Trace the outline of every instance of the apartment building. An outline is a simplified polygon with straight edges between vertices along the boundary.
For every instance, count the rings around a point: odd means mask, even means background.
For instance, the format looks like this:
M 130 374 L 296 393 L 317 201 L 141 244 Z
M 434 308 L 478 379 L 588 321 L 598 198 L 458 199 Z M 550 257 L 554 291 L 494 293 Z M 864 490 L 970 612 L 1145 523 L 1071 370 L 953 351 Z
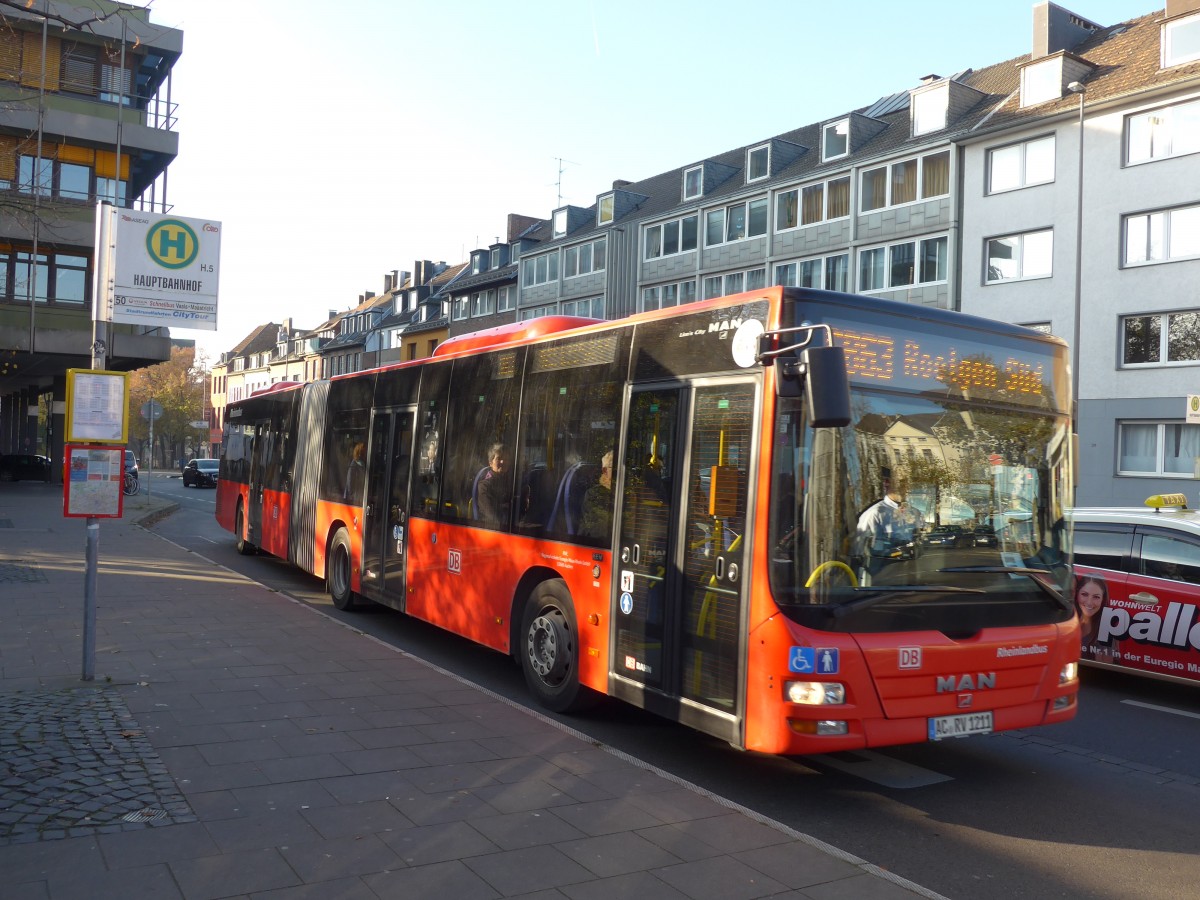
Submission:
M 182 48 L 182 32 L 151 23 L 148 9 L 98 0 L 86 6 L 52 0 L 36 7 L 11 4 L 0 11 L 0 451 L 39 452 L 57 458 L 61 455 L 67 369 L 92 366 L 92 284 L 96 202 L 106 199 L 122 207 L 161 211 L 167 208 L 165 173 L 178 151 L 175 104 L 171 101 L 170 76 Z M 170 359 L 170 337 L 165 329 L 126 325 L 108 326 L 106 368 L 130 370 Z

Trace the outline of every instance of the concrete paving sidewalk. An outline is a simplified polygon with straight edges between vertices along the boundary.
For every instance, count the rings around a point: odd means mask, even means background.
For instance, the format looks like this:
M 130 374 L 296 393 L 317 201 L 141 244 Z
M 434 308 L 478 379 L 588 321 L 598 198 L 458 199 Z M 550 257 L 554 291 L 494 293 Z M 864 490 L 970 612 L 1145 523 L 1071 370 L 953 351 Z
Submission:
M 171 512 L 166 498 L 129 498 L 126 520 L 100 520 L 96 678 L 81 682 L 85 521 L 62 518 L 61 486 L 19 483 L 0 487 L 0 895 L 16 898 L 474 898 L 790 898 L 876 900 L 938 895 L 623 755 L 363 634 L 171 543 L 134 523 Z

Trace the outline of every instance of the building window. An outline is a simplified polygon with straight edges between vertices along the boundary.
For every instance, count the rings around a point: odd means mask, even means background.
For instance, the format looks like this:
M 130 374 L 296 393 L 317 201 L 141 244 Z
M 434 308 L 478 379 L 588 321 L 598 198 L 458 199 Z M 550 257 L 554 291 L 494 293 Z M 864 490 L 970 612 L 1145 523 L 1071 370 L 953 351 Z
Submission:
M 986 284 L 1004 281 L 1050 277 L 1052 272 L 1053 236 L 1052 228 L 1039 231 L 990 239 L 986 243 Z
M 498 289 L 497 312 L 505 312 L 512 311 L 515 307 L 515 298 L 516 290 L 511 286 L 505 286 Z
M 470 312 L 470 296 L 465 294 L 453 298 L 452 307 L 452 316 L 453 320 L 458 321 L 468 319 Z
M 548 304 L 540 306 L 528 308 L 520 310 L 518 316 L 519 321 L 526 321 L 546 316 L 557 314 L 557 304 Z
M 1174 364 L 1194 364 L 1200 361 L 1200 309 L 1180 312 L 1133 316 L 1122 318 L 1122 366 L 1129 367 L 1160 366 Z
M 849 119 L 845 119 L 825 125 L 822 130 L 822 161 L 828 161 L 846 156 L 849 152 Z
M 913 136 L 921 135 L 944 129 L 947 123 L 949 89 L 946 83 L 937 87 L 915 93 L 912 98 L 913 122 Z
M 760 289 L 766 286 L 766 268 L 760 268 L 705 277 L 703 284 L 703 299 L 710 299 Z
M 612 193 L 599 198 L 597 206 L 597 224 L 602 225 L 612 223 L 614 216 L 614 211 L 615 197 Z
M 1165 477 L 1193 478 L 1195 457 L 1200 456 L 1200 426 L 1171 422 L 1120 422 L 1119 427 L 1119 452 L 1118 475 L 1149 475 Z
M 486 270 L 486 263 L 487 255 L 482 252 L 478 252 L 472 255 L 472 274 L 479 274 Z
M 769 176 L 770 172 L 769 158 L 770 154 L 770 145 L 764 145 L 747 150 L 746 169 L 746 181 L 751 182 L 763 179 Z
M 568 217 L 568 212 L 565 208 L 553 212 L 552 225 L 554 238 L 562 237 L 567 233 Z
M 698 215 L 690 215 L 680 219 L 645 227 L 643 241 L 644 259 L 649 260 L 695 250 L 697 246 Z
M 35 265 L 31 251 L 18 249 L 0 249 L 0 301 L 26 304 L 29 300 L 31 288 L 34 301 L 42 304 L 80 306 L 89 299 L 90 283 L 87 257 L 69 254 L 39 252 Z
M 766 234 L 768 222 L 768 200 L 764 197 L 744 203 L 733 204 L 725 208 L 709 211 L 706 218 L 706 246 L 712 246 Z
M 523 286 L 534 286 L 558 280 L 558 250 L 547 254 L 527 258 L 522 261 L 522 276 Z
M 1190 206 L 1152 213 L 1127 216 L 1124 221 L 1124 265 L 1134 265 L 1200 257 L 1200 206 Z
M 684 170 L 683 177 L 683 200 L 689 200 L 697 198 L 702 195 L 703 185 L 703 166 L 696 166 Z
M 1052 57 L 1044 61 L 1021 68 L 1021 106 L 1026 107 L 1062 98 L 1062 60 L 1058 57 Z
M 949 150 L 899 162 L 864 171 L 861 176 L 862 194 L 861 210 L 867 212 L 949 194 Z
M 945 282 L 947 278 L 947 262 L 948 240 L 945 236 L 908 241 L 860 251 L 859 290 L 863 292 L 877 291 Z
M 845 176 L 825 182 L 780 192 L 776 197 L 776 232 L 800 226 L 805 226 L 848 216 L 849 212 L 850 176 Z
M 490 268 L 499 268 L 502 264 L 502 250 L 499 248 L 495 248 L 490 251 Z
M 606 263 L 606 237 L 596 241 L 572 247 L 565 248 L 563 252 L 563 276 L 567 278 L 585 275 L 595 271 L 604 271 Z
M 1174 66 L 1200 59 L 1200 15 L 1176 19 L 1166 23 L 1163 27 L 1162 55 L 1164 67 Z
M 493 315 L 495 311 L 496 293 L 495 288 L 482 291 L 476 292 L 471 295 L 471 316 L 477 316 Z
M 845 253 L 777 265 L 775 269 L 775 284 L 791 287 L 804 287 L 845 292 L 849 291 L 849 253 Z
M 569 301 L 563 301 L 560 312 L 564 315 L 598 319 L 604 319 L 604 301 L 602 296 L 593 298 Z
M 641 297 L 641 311 L 647 311 L 677 306 L 693 302 L 697 299 L 695 280 L 687 281 L 644 288 Z
M 992 149 L 987 152 L 988 180 L 988 193 L 998 193 L 1054 181 L 1055 157 L 1055 138 L 1053 134 L 1045 137 Z
M 1126 131 L 1126 164 L 1133 164 L 1188 154 L 1200 151 L 1200 99 L 1159 108 L 1144 113 L 1128 116 L 1125 123 Z

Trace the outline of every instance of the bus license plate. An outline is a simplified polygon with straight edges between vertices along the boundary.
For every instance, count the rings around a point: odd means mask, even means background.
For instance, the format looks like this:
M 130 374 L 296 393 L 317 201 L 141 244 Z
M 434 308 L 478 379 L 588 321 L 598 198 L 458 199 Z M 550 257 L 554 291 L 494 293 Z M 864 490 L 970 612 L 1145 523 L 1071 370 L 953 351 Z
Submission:
M 982 712 L 933 718 L 928 719 L 928 732 L 930 741 L 984 734 L 990 734 L 993 730 L 993 715 L 992 711 Z

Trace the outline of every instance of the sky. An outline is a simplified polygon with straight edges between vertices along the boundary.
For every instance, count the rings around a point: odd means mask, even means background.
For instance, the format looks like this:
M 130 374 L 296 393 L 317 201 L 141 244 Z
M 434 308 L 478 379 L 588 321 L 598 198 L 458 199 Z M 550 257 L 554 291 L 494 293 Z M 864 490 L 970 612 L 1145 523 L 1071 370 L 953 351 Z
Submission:
M 222 222 L 217 331 L 172 328 L 173 336 L 193 339 L 212 364 L 260 325 L 291 317 L 296 328 L 309 329 L 355 304 L 364 292 L 383 293 L 385 272 L 411 270 L 416 259 L 461 263 L 473 250 L 504 239 L 508 213 L 546 218 L 560 205 L 589 206 L 618 179 L 635 181 L 868 105 L 880 97 L 917 86 L 926 74 L 945 76 L 1017 57 L 1031 50 L 1034 0 L 927 0 L 915 8 L 889 0 L 744 0 L 734 3 L 659 0 L 359 0 L 345 5 L 302 0 L 134 0 L 151 9 L 151 22 L 183 30 L 183 53 L 173 70 L 170 99 L 178 105 L 179 154 L 168 170 L 167 200 L 174 215 Z M 1058 4 L 1105 27 L 1164 8 L 1165 0 L 1066 0 Z

